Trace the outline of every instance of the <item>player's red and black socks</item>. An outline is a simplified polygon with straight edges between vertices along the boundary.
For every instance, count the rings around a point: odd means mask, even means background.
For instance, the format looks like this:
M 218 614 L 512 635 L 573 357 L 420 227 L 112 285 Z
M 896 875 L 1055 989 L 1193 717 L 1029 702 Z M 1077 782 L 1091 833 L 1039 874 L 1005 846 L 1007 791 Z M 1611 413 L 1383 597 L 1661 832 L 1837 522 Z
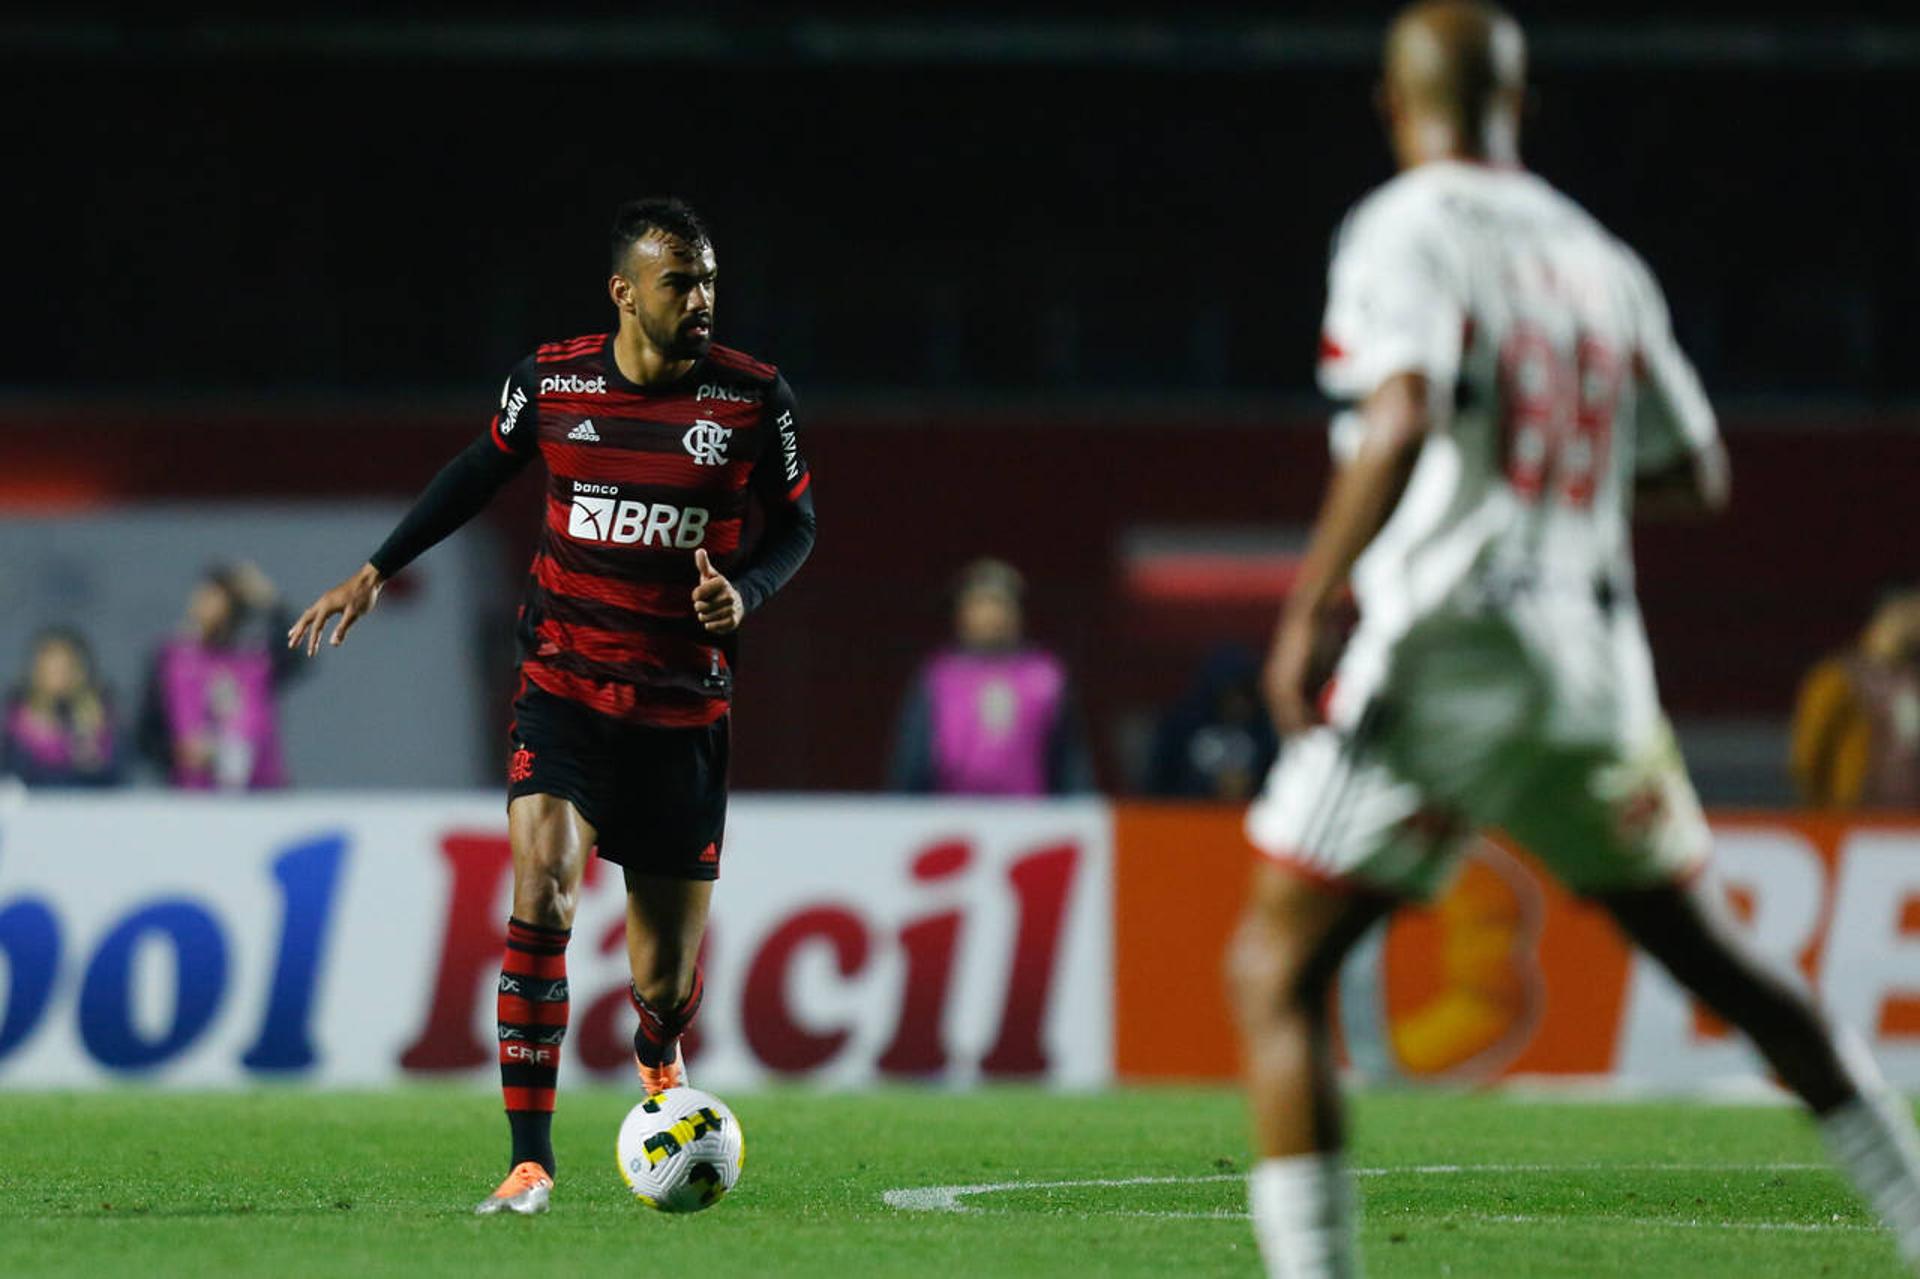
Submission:
M 497 998 L 499 1057 L 503 1095 L 512 1137 L 511 1168 L 529 1160 L 539 1162 L 552 1176 L 555 1168 L 551 1129 L 561 1048 L 569 1013 L 569 994 L 564 955 L 571 930 L 546 928 L 510 918 Z
M 697 1014 L 703 997 L 704 986 L 702 971 L 696 966 L 692 991 L 677 1007 L 666 1013 L 657 1010 L 629 983 L 630 999 L 639 1018 L 633 1041 L 636 1056 L 643 1065 L 651 1069 L 657 1068 L 673 1057 L 678 1039 L 689 1027 Z

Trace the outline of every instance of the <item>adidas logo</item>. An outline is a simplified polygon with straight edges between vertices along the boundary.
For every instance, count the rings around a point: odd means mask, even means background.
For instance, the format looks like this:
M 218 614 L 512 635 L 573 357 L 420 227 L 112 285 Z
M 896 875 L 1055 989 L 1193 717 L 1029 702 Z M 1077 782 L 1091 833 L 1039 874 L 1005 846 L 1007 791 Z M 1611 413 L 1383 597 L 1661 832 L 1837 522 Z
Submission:
M 601 438 L 595 429 L 590 419 L 583 421 L 568 434 L 567 439 L 573 441 L 599 442 Z

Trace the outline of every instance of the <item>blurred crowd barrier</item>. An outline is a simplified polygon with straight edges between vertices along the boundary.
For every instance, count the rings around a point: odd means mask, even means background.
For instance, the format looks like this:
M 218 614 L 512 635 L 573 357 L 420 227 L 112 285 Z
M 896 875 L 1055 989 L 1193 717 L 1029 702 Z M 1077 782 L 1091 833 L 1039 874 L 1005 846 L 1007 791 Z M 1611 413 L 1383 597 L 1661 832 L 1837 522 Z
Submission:
M 1228 643 L 1263 652 L 1299 541 L 1328 474 L 1323 416 L 1267 404 L 1216 413 L 1202 406 L 939 408 L 894 398 L 870 405 L 804 403 L 803 437 L 816 478 L 821 541 L 802 574 L 742 634 L 734 782 L 747 790 L 857 790 L 881 785 L 900 707 L 926 654 L 951 631 L 949 588 L 964 565 L 984 554 L 1014 562 L 1027 579 L 1026 630 L 1064 661 L 1083 703 L 1099 786 L 1109 792 L 1137 791 L 1157 717 L 1183 697 L 1208 654 Z M 93 406 L 53 410 L 0 407 L 0 662 L 15 670 L 32 629 L 70 621 L 92 636 L 110 677 L 131 697 L 153 639 L 173 625 L 191 580 L 212 560 L 251 556 L 299 603 L 351 572 L 440 465 L 483 429 L 490 403 L 482 392 L 469 412 L 230 410 L 203 418 Z M 1910 414 L 1792 414 L 1728 415 L 1737 500 L 1725 521 L 1642 529 L 1637 538 L 1638 584 L 1662 685 L 1702 792 L 1711 803 L 1789 804 L 1787 718 L 1808 667 L 1852 640 L 1882 587 L 1912 579 L 1911 539 L 1895 535 L 1908 477 L 1920 472 L 1920 431 Z M 544 500 L 536 467 L 500 496 L 484 518 L 402 574 L 355 639 L 287 693 L 286 730 L 295 785 L 471 787 L 497 779 L 512 687 L 511 625 Z M 457 678 L 471 691 L 461 706 L 423 700 Z M 873 583 L 887 582 L 890 610 L 875 624 Z M 170 465 L 150 465 L 151 439 L 165 432 Z M 248 532 L 248 510 L 289 535 Z M 111 530 L 154 517 L 137 538 Z
M 405 511 L 403 502 L 367 500 L 278 502 L 229 499 L 128 504 L 0 514 L 0 697 L 17 695 L 35 635 L 48 626 L 68 628 L 87 641 L 125 767 L 122 781 L 162 782 L 166 771 L 137 758 L 133 745 L 143 701 L 163 645 L 181 635 L 196 583 L 218 561 L 256 561 L 282 590 L 284 607 L 295 612 L 319 589 L 358 565 Z M 499 547 L 484 528 L 458 533 L 430 560 L 385 594 L 377 624 L 356 630 L 350 649 L 326 650 L 284 690 L 279 713 L 285 781 L 297 786 L 396 785 L 455 787 L 496 776 L 504 750 L 504 696 L 488 680 L 505 668 L 510 619 L 483 631 L 478 621 L 500 593 Z M 277 646 L 281 636 L 266 633 L 257 642 Z
M 729 1089 L 789 1078 L 846 1088 L 885 1079 L 961 1084 L 1033 1078 L 1069 1088 L 1154 1079 L 1231 1077 L 1236 1058 L 1218 973 L 1252 858 L 1233 808 L 1076 800 L 1014 803 L 746 796 L 735 801 L 706 958 L 709 996 L 690 1053 L 702 1084 Z M 509 853 L 499 800 L 465 792 L 230 798 L 173 795 L 33 796 L 0 814 L 0 1087 L 379 1085 L 417 1078 L 494 1082 L 493 998 L 509 895 Z M 1481 1082 L 1540 1075 L 1672 1091 L 1761 1084 L 1756 1059 L 1647 961 L 1625 950 L 1600 912 L 1561 893 L 1522 856 L 1489 841 L 1438 903 L 1401 914 L 1347 966 L 1340 993 L 1341 1027 L 1350 1066 L 1372 1080 Z M 1745 813 L 1718 815 L 1715 881 L 1765 951 L 1803 970 L 1834 1014 L 1863 1032 L 1897 1083 L 1920 1084 L 1920 817 L 1855 822 Z M 568 964 L 574 997 L 563 1070 L 574 1081 L 630 1077 L 621 880 L 596 861 L 583 891 Z

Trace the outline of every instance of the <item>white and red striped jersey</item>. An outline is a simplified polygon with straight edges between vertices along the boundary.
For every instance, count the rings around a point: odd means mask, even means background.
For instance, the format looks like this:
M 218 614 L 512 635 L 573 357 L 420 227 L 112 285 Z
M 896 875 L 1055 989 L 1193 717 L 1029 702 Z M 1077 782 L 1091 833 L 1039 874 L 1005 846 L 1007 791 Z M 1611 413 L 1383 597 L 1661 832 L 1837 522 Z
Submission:
M 1359 402 L 1393 376 L 1414 371 L 1428 377 L 1433 427 L 1398 506 L 1354 568 L 1353 583 L 1370 641 L 1387 645 L 1421 618 L 1521 582 L 1536 590 L 1632 591 L 1630 521 L 1634 474 L 1710 445 L 1717 427 L 1697 377 L 1673 338 L 1662 293 L 1644 262 L 1573 201 L 1525 170 L 1444 161 L 1409 170 L 1368 195 L 1348 216 L 1334 247 L 1319 369 L 1322 388 L 1340 401 Z M 1349 415 L 1334 424 L 1334 450 L 1350 449 L 1358 422 Z

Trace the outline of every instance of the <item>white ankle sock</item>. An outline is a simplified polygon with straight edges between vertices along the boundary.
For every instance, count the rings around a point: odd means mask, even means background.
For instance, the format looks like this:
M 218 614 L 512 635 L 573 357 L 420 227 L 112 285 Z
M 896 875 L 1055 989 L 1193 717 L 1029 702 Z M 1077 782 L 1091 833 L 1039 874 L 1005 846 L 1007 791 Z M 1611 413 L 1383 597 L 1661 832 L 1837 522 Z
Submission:
M 1895 1233 L 1901 1254 L 1911 1263 L 1920 1262 L 1920 1143 L 1908 1104 L 1888 1087 L 1862 1043 L 1848 1031 L 1840 1034 L 1840 1052 L 1862 1095 L 1816 1119 L 1829 1153 L 1884 1223 Z
M 1356 1214 L 1352 1186 L 1339 1154 L 1317 1154 L 1260 1160 L 1249 1175 L 1249 1197 L 1256 1235 L 1269 1279 L 1356 1279 L 1360 1272 L 1354 1226 Z

